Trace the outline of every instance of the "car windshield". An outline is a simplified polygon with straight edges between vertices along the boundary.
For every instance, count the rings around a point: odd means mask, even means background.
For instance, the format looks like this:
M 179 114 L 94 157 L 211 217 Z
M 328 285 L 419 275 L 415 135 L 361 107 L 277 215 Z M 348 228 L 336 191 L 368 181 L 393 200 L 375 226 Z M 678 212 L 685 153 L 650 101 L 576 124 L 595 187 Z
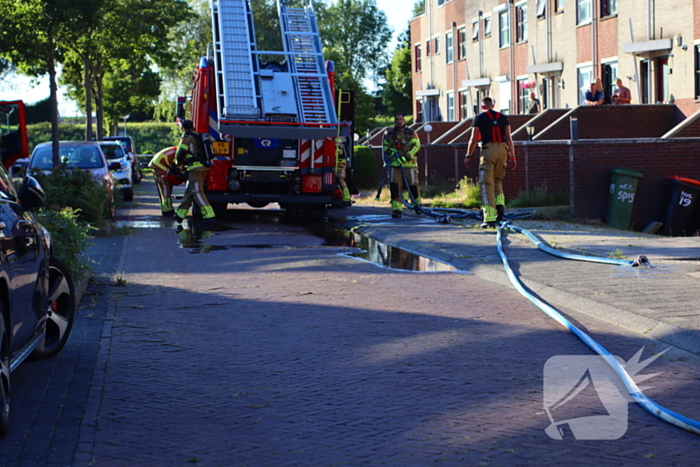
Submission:
M 61 162 L 66 165 L 67 168 L 92 169 L 104 167 L 104 161 L 97 147 L 93 146 L 67 146 L 61 145 L 59 149 Z M 51 146 L 37 148 L 31 160 L 31 168 L 46 169 L 53 169 L 52 149 Z
M 120 159 L 125 157 L 124 151 L 120 145 L 114 144 L 101 144 L 100 146 L 106 158 L 111 160 L 114 159 Z

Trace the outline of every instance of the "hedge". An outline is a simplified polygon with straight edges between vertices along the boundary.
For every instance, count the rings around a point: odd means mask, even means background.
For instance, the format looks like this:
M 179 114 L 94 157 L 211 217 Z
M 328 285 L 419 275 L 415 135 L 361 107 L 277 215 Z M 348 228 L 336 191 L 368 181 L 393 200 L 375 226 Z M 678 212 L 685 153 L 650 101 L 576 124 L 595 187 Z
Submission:
M 154 154 L 164 148 L 175 145 L 180 135 L 180 131 L 175 123 L 144 122 L 142 123 L 132 123 L 127 125 L 127 134 L 133 138 L 138 154 Z M 27 125 L 30 152 L 39 143 L 51 140 L 51 123 L 46 122 Z M 59 127 L 59 140 L 84 140 L 85 130 L 85 124 L 71 124 L 61 123 Z

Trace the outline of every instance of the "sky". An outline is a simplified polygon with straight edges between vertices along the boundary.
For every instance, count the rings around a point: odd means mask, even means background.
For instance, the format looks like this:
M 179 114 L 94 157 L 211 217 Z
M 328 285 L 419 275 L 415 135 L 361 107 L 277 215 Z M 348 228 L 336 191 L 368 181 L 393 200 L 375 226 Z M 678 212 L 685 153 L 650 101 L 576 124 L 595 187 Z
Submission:
M 18 75 L 14 75 L 9 79 L 0 82 L 0 100 L 22 100 L 27 104 L 32 104 L 49 97 L 49 88 L 48 77 L 38 80 Z M 393 40 L 389 48 L 390 52 L 394 50 L 397 43 L 397 38 L 406 28 L 408 21 L 411 17 L 414 1 L 409 2 L 397 0 L 376 0 L 377 7 L 385 12 L 389 25 L 394 31 Z M 59 87 L 59 112 L 62 117 L 69 117 L 81 114 L 76 106 L 64 93 Z M 372 90 L 373 84 L 368 81 L 367 86 Z

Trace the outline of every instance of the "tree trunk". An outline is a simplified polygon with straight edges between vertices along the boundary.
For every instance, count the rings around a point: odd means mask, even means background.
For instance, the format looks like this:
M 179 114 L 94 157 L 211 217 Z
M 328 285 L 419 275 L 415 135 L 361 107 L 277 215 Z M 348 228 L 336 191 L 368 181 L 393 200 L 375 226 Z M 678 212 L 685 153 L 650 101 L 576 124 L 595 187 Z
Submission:
M 94 82 L 96 86 L 96 91 L 95 100 L 97 109 L 96 110 L 98 139 L 101 140 L 105 137 L 104 122 L 103 88 L 103 74 L 101 70 L 101 66 L 99 64 L 95 67 Z
M 83 54 L 84 70 L 85 104 L 85 140 L 90 142 L 93 138 L 92 119 L 92 74 L 91 63 L 88 51 Z M 98 141 L 102 139 L 98 137 Z
M 53 30 L 49 28 L 48 35 L 48 41 L 51 46 L 49 47 L 50 51 L 48 59 L 48 66 L 50 85 L 50 112 L 51 126 L 52 156 L 54 168 L 60 166 L 59 139 L 59 120 L 57 94 L 56 71 L 55 55 L 54 54 L 55 48 Z

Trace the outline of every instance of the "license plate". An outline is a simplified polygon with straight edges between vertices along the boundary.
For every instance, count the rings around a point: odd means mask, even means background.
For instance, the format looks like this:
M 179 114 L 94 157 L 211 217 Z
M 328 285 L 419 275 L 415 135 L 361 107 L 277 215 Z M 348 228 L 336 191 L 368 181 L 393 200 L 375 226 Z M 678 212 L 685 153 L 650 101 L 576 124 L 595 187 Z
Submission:
M 230 143 L 226 141 L 214 141 L 216 142 L 212 142 L 212 149 L 214 153 L 214 154 L 221 155 L 229 155 L 230 153 Z

